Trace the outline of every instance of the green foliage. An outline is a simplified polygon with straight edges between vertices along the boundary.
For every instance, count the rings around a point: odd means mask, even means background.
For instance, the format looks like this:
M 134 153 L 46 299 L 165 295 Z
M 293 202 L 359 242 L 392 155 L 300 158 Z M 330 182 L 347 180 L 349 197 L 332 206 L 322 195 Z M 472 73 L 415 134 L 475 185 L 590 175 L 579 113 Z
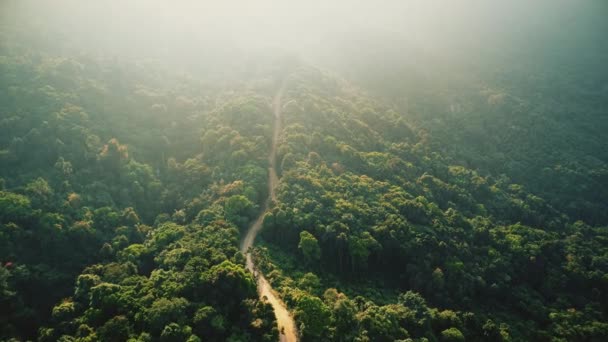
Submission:
M 534 340 L 557 336 L 558 325 L 549 325 L 549 315 L 571 308 L 581 311 L 589 302 L 599 308 L 595 311 L 588 309 L 576 332 L 566 328 L 559 334 L 580 340 L 600 336 L 605 313 L 605 298 L 599 294 L 605 285 L 602 279 L 608 270 L 603 263 L 606 235 L 605 228 L 589 226 L 598 216 L 585 214 L 598 208 L 579 197 L 583 193 L 569 188 L 569 197 L 553 193 L 554 186 L 540 186 L 539 173 L 531 177 L 523 176 L 515 164 L 502 167 L 508 154 L 480 161 L 486 154 L 463 155 L 483 148 L 512 149 L 513 143 L 492 147 L 479 141 L 494 141 L 488 137 L 478 140 L 474 149 L 451 138 L 463 136 L 464 132 L 451 133 L 431 116 L 427 118 L 396 112 L 400 108 L 370 98 L 327 73 L 310 68 L 301 68 L 289 77 L 289 97 L 295 104 L 286 108 L 283 136 L 278 149 L 282 175 L 277 206 L 265 217 L 263 235 L 273 248 L 260 262 L 295 311 L 302 292 L 316 296 L 328 287 L 340 285 L 349 289 L 349 294 L 363 296 L 344 320 L 351 325 L 340 325 L 334 316 L 327 336 L 348 336 L 347 340 L 389 340 L 413 338 L 457 340 Z M 570 178 L 567 184 L 596 184 L 599 198 L 606 191 L 594 181 Z M 536 161 L 526 164 L 532 171 L 549 160 L 534 152 Z M 303 274 L 317 272 L 321 285 L 313 286 Z M 508 131 L 509 122 L 501 117 L 500 133 Z M 583 210 L 573 215 L 572 199 Z M 515 120 L 521 128 L 524 117 L 518 112 Z M 417 127 L 414 123 L 434 128 L 433 133 Z M 447 308 L 452 314 L 436 311 L 432 307 Z M 382 291 L 404 293 L 386 297 Z M 500 115 L 506 117 L 509 109 L 503 108 Z M 572 218 L 584 218 L 588 223 L 577 222 Z M 446 120 L 457 126 L 455 116 Z
M 224 208 L 225 216 L 227 220 L 233 223 L 242 229 L 244 229 L 250 221 L 255 215 L 255 207 L 253 203 L 246 197 L 242 195 L 235 195 L 228 198 L 225 203 Z
M 126 341 L 129 337 L 130 333 L 132 329 L 130 325 L 129 320 L 124 316 L 117 316 L 112 318 L 102 325 L 99 329 L 98 335 L 102 340 L 113 341 Z
M 255 278 L 246 268 L 238 246 L 244 231 L 267 204 L 269 167 L 275 164 L 280 181 L 263 222 L 263 249 L 254 250 L 256 264 L 293 312 L 302 341 L 608 341 L 608 230 L 608 184 L 604 80 L 578 65 L 569 70 L 526 66 L 467 74 L 467 79 L 430 70 L 422 81 L 397 65 L 385 65 L 377 83 L 361 70 L 348 70 L 349 77 L 370 88 L 364 90 L 328 72 L 301 65 L 286 78 L 277 160 L 268 162 L 273 122 L 269 91 L 277 65 L 233 73 L 221 79 L 176 74 L 150 62 L 111 60 L 71 51 L 61 39 L 54 48 L 36 46 L 23 36 L 39 29 L 9 29 L 7 24 L 0 29 L 0 290 L 0 340 L 83 341 L 276 341 L 278 333 L 271 305 L 258 298 Z
M 4 191 L 0 191 L 0 222 L 5 223 L 14 222 L 18 222 L 21 220 L 27 219 L 31 214 L 30 200 L 25 196 Z
M 299 331 L 302 336 L 303 340 L 309 341 L 315 341 L 324 338 L 327 333 L 327 329 L 330 323 L 331 313 L 327 306 L 318 297 L 305 295 L 298 299 L 295 309 L 294 316 L 300 322 Z
M 307 231 L 302 231 L 300 234 L 300 240 L 298 246 L 298 248 L 301 252 L 304 257 L 306 262 L 308 263 L 319 262 L 321 255 L 321 250 L 318 243 L 317 239 L 311 234 Z
M 186 319 L 186 311 L 189 304 L 187 300 L 183 298 L 174 298 L 170 299 L 164 298 L 160 298 L 153 302 L 150 308 L 146 312 L 147 320 L 149 327 L 149 331 L 156 335 L 162 331 L 164 333 L 165 326 L 172 322 L 179 323 L 184 323 Z
M 441 332 L 441 340 L 444 341 L 456 342 L 461 341 L 465 341 L 465 338 L 461 331 L 456 328 L 452 327 Z
M 187 77 L 160 71 L 153 64 L 134 64 L 87 57 L 56 57 L 49 51 L 41 52 L 13 36 L 1 43 L 0 74 L 8 76 L 0 79 L 0 227 L 0 340 L 110 340 L 173 341 L 276 340 L 275 320 L 270 308 L 258 300 L 252 275 L 243 267 L 244 259 L 238 251 L 239 233 L 254 217 L 267 192 L 267 153 L 271 123 L 264 96 L 256 95 L 236 84 L 237 96 L 228 95 L 220 86 L 195 82 Z M 211 317 L 194 319 L 199 308 L 213 308 Z M 4 26 L 0 35 L 7 38 Z M 225 104 L 216 107 L 216 99 Z

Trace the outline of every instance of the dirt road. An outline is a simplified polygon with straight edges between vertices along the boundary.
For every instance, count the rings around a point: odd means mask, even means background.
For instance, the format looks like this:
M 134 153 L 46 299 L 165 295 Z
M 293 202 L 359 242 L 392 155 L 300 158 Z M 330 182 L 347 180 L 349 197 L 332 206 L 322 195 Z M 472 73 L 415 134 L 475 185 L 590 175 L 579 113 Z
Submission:
M 248 251 L 253 244 L 257 235 L 261 229 L 265 213 L 276 199 L 275 190 L 278 180 L 276 169 L 276 152 L 278 139 L 281 128 L 281 100 L 284 89 L 284 85 L 282 85 L 275 95 L 272 103 L 274 118 L 274 125 L 272 143 L 268 158 L 269 164 L 268 195 L 263 208 L 259 216 L 249 229 L 241 245 L 241 252 L 246 253 L 246 266 L 252 273 L 256 275 L 256 279 L 260 298 L 266 297 L 273 308 L 277 321 L 280 334 L 279 339 L 282 342 L 297 342 L 297 333 L 295 323 L 285 305 L 275 293 L 271 286 L 261 273 L 257 271 L 251 255 Z

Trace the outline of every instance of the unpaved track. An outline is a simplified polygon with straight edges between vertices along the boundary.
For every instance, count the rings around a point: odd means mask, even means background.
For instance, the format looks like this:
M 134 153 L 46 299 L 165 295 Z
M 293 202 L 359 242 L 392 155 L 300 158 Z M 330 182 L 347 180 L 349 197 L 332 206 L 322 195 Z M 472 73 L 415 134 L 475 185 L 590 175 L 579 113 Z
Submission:
M 276 152 L 278 139 L 281 128 L 281 99 L 285 85 L 283 84 L 275 95 L 272 103 L 274 118 L 274 125 L 272 143 L 271 149 L 268 158 L 269 164 L 268 195 L 263 208 L 259 216 L 249 229 L 241 245 L 241 252 L 246 254 L 246 267 L 256 276 L 258 291 L 261 298 L 266 297 L 273 308 L 277 321 L 280 334 L 278 339 L 282 342 L 297 342 L 297 336 L 295 323 L 285 305 L 272 289 L 271 286 L 261 273 L 257 272 L 251 255 L 248 251 L 253 244 L 257 235 L 261 229 L 265 213 L 276 199 L 275 190 L 278 180 L 276 172 Z

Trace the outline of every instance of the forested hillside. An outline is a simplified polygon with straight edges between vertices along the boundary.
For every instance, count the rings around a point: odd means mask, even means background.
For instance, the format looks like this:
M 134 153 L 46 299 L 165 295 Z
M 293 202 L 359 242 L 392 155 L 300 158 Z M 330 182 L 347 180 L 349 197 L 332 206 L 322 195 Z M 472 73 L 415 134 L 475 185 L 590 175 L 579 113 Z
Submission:
M 253 276 L 245 271 L 243 255 L 237 250 L 241 231 L 255 214 L 265 192 L 266 158 L 272 120 L 268 108 L 268 95 L 275 85 L 272 69 L 266 73 L 267 78 L 217 86 L 167 73 L 151 65 L 111 61 L 85 56 L 72 58 L 45 54 L 8 40 L 0 52 L 1 95 L 0 212 L 1 338 L 56 340 L 60 338 L 87 340 L 124 340 L 128 338 L 172 340 L 274 340 L 277 336 L 271 307 L 258 300 Z
M 387 31 L 338 38 L 322 53 L 287 53 L 264 46 L 258 50 L 236 49 L 158 29 L 164 35 L 139 37 L 134 45 L 114 34 L 115 46 L 102 39 L 108 33 L 72 30 L 84 17 L 46 27 L 39 7 L 30 21 L 0 12 L 0 341 L 288 341 L 276 305 L 288 309 L 299 341 L 608 341 L 608 97 L 607 50 L 598 44 L 605 5 L 595 2 L 571 14 L 574 18 L 592 13 L 585 22 L 565 22 L 571 30 L 564 36 L 545 28 L 524 44 L 512 39 L 502 43 L 511 49 L 484 50 L 482 40 L 463 47 L 443 46 L 440 54 Z M 239 248 L 256 221 L 263 223 L 250 254 Z M 268 281 L 272 300 L 260 294 L 260 278 Z M 139 34 L 157 23 L 142 20 Z
M 606 336 L 606 228 L 593 226 L 571 218 L 539 196 L 512 182 L 504 175 L 480 174 L 476 170 L 451 163 L 450 156 L 435 150 L 429 133 L 410 126 L 402 115 L 362 94 L 347 83 L 322 72 L 303 69 L 289 78 L 291 101 L 285 109 L 285 129 L 279 150 L 282 155 L 279 204 L 265 219 L 264 237 L 271 243 L 267 251 L 259 251 L 267 272 L 304 325 L 302 333 L 306 340 L 331 339 L 388 341 L 407 338 L 450 339 L 464 337 L 468 340 L 502 339 L 507 340 L 603 340 Z M 314 318 L 306 311 L 316 309 Z

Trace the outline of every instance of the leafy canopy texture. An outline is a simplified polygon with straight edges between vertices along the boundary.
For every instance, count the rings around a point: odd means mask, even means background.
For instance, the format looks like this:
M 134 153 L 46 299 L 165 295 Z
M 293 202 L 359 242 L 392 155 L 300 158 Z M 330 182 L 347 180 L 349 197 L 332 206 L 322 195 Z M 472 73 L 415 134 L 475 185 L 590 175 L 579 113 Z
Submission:
M 209 60 L 172 64 L 137 58 L 107 57 L 75 50 L 68 38 L 46 43 L 39 28 L 7 24 L 0 27 L 0 341 L 277 341 L 280 331 L 271 304 L 258 296 L 256 274 L 263 274 L 292 314 L 300 341 L 608 341 L 608 133 L 605 52 L 575 48 L 585 60 L 563 68 L 553 57 L 522 64 L 518 59 L 498 66 L 471 59 L 474 68 L 431 68 L 421 56 L 410 53 L 387 59 L 379 36 L 373 49 L 360 44 L 330 72 L 289 58 L 263 58 L 232 52 L 240 62 L 221 67 Z M 252 251 L 256 272 L 250 272 L 238 247 L 250 225 L 262 214 L 263 226 Z M 268 180 L 275 172 L 279 180 L 275 195 L 270 197 Z M 273 102 L 278 89 L 282 89 L 282 100 Z M 276 161 L 267 159 L 276 147 Z

